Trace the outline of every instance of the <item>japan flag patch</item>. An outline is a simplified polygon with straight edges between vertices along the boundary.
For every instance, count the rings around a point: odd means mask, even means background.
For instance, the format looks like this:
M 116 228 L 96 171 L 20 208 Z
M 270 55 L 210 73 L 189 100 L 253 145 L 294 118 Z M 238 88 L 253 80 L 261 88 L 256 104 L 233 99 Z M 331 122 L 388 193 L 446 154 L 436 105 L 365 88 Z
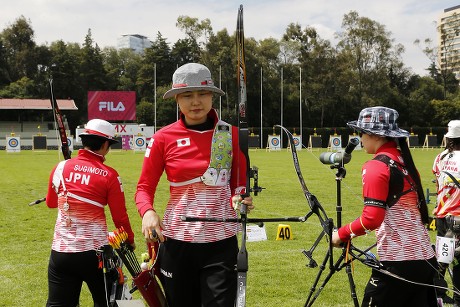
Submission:
M 177 147 L 181 147 L 190 146 L 190 139 L 188 138 L 184 138 L 182 139 L 178 139 L 177 142 Z

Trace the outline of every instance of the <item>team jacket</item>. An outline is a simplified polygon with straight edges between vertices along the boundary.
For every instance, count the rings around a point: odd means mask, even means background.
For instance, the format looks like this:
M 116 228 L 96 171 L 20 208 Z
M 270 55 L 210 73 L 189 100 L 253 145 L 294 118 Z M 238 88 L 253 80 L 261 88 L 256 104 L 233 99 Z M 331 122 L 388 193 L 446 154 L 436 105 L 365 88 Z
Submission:
M 170 184 L 170 195 L 163 218 L 164 229 L 163 234 L 167 237 L 188 242 L 198 242 L 202 243 L 218 241 L 235 235 L 238 229 L 238 223 L 206 222 L 188 222 L 180 220 L 182 216 L 222 218 L 236 218 L 237 216 L 231 205 L 231 196 L 243 193 L 246 182 L 246 160 L 238 145 L 238 131 L 236 127 L 232 127 L 232 149 L 233 157 L 229 184 L 222 186 L 213 186 L 207 185 L 200 181 L 187 184 L 180 184 L 194 179 L 203 175 L 210 164 L 211 150 L 211 144 L 214 130 L 199 131 L 188 129 L 181 118 L 176 122 L 161 129 L 154 134 L 147 148 L 135 197 L 136 204 L 141 217 L 148 210 L 153 208 L 157 186 L 164 171 Z M 207 115 L 214 120 L 214 126 L 218 121 L 217 114 L 214 109 Z
M 351 223 L 340 228 L 338 234 L 342 241 L 348 241 L 351 237 L 362 235 L 376 229 L 377 245 L 377 252 L 381 261 L 396 261 L 429 259 L 435 256 L 426 227 L 422 224 L 420 213 L 417 205 L 418 201 L 416 192 L 412 191 L 404 195 L 389 209 L 386 203 L 389 192 L 390 170 L 384 162 L 376 160 L 370 160 L 363 164 L 362 175 L 364 206 L 361 216 Z M 383 154 L 404 165 L 401 155 L 394 141 L 386 143 L 379 148 L 375 156 Z M 403 191 L 410 189 L 411 185 L 408 180 L 404 179 Z
M 460 181 L 460 154 L 457 150 L 449 153 L 446 149 L 435 158 L 432 170 L 436 177 L 437 181 L 437 205 L 435 213 L 436 217 L 442 218 L 448 215 L 460 216 L 460 188 L 456 185 L 452 179 L 447 173 L 453 176 L 458 181 Z
M 78 152 L 78 157 L 63 161 L 54 168 L 50 176 L 46 201 L 48 208 L 58 208 L 58 214 L 55 227 L 52 249 L 59 252 L 71 253 L 95 250 L 108 243 L 107 237 L 108 233 L 104 208 L 108 204 L 114 224 L 117 228 L 123 227 L 128 234 L 128 243 L 134 243 L 134 235 L 132 231 L 126 209 L 125 198 L 121 180 L 116 170 L 104 164 L 104 157 L 91 151 L 83 149 Z

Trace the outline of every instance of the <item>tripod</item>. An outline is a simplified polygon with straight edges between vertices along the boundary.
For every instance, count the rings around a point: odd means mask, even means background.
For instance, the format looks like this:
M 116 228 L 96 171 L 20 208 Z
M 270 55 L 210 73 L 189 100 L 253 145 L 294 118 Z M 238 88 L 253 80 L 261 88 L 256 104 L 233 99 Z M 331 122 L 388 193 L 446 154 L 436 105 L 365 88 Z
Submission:
M 367 253 L 373 246 L 363 251 L 357 249 L 350 244 L 348 247 L 342 247 L 342 253 L 334 263 L 333 255 L 332 234 L 333 226 L 330 219 L 330 225 L 324 228 L 311 248 L 307 251 L 303 250 L 303 254 L 310 260 L 309 267 L 316 267 L 317 263 L 313 260 L 312 255 L 313 251 L 321 240 L 323 236 L 327 234 L 329 238 L 329 248 L 319 268 L 319 271 L 311 288 L 308 297 L 304 306 L 312 306 L 312 305 L 333 275 L 344 267 L 348 277 L 349 286 L 354 306 L 359 307 L 355 283 L 352 274 L 351 262 L 363 255 L 367 255 Z M 337 228 L 341 227 L 342 208 L 341 201 L 341 181 L 346 175 L 346 170 L 343 163 L 336 163 L 330 167 L 333 169 L 337 169 L 336 177 L 337 195 L 337 204 L 336 208 L 337 222 Z M 328 262 L 330 270 L 318 289 L 318 291 L 316 288 L 324 271 L 326 268 Z M 352 260 L 347 260 L 347 254 L 349 254 Z

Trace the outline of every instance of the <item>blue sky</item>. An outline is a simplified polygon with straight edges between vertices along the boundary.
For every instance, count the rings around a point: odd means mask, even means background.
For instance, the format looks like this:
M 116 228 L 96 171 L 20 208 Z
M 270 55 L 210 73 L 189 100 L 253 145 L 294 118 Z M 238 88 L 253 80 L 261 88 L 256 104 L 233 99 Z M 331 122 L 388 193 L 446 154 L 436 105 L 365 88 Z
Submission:
M 117 38 L 124 34 L 140 34 L 155 40 L 157 32 L 161 32 L 168 42 L 173 43 L 185 35 L 175 26 L 178 16 L 185 15 L 203 20 L 208 17 L 215 33 L 225 28 L 231 33 L 235 30 L 238 7 L 242 3 L 244 7 L 245 36 L 260 39 L 272 37 L 280 40 L 289 22 L 299 23 L 302 27 L 311 26 L 315 27 L 322 38 L 330 40 L 335 46 L 334 34 L 341 30 L 342 17 L 354 9 L 360 16 L 369 18 L 386 26 L 387 31 L 391 32 L 396 43 L 404 44 L 406 51 L 402 59 L 415 73 L 426 75 L 425 68 L 429 65 L 429 61 L 417 45 L 413 45 L 414 39 L 430 38 L 436 43 L 436 21 L 444 9 L 460 4 L 453 0 L 387 0 L 383 1 L 363 0 L 251 0 L 204 0 L 198 1 L 180 0 L 159 1 L 155 0 L 20 0 L 6 0 L 0 11 L 0 29 L 4 29 L 22 15 L 29 19 L 35 32 L 35 41 L 39 44 L 49 43 L 61 39 L 67 42 L 83 43 L 87 32 L 90 27 L 93 37 L 100 47 L 116 46 Z

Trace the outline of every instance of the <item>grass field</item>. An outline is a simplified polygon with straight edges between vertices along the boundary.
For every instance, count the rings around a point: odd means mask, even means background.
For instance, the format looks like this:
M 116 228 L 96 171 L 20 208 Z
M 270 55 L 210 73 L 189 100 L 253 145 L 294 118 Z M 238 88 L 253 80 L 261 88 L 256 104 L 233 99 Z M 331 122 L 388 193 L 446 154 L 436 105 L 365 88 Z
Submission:
M 0 272 L 1 276 L 0 291 L 0 306 L 44 306 L 47 296 L 47 267 L 57 210 L 48 209 L 44 203 L 29 207 L 28 203 L 45 196 L 49 174 L 53 166 L 62 158 L 57 151 L 8 153 L 0 150 L 0 193 L 2 202 L 0 206 L 0 242 L 4 245 L 0 250 Z M 278 222 L 265 224 L 268 240 L 260 242 L 248 242 L 249 266 L 247 285 L 247 306 L 280 307 L 303 306 L 319 269 L 306 267 L 308 261 L 301 251 L 311 247 L 320 232 L 319 222 L 315 215 L 303 223 L 289 222 L 293 236 L 292 240 L 276 241 Z M 251 164 L 259 167 L 259 184 L 266 189 L 253 199 L 257 209 L 250 213 L 249 218 L 280 218 L 288 216 L 304 216 L 310 210 L 299 184 L 292 162 L 291 153 L 285 150 L 278 152 L 267 152 L 263 150 L 254 150 L 250 152 Z M 330 217 L 336 222 L 337 189 L 336 170 L 322 164 L 318 159 L 320 151 L 299 151 L 299 160 L 304 178 L 311 193 L 315 195 Z M 141 237 L 141 221 L 134 204 L 134 193 L 142 163 L 143 153 L 112 151 L 107 157 L 107 164 L 117 169 L 123 179 L 129 216 L 135 232 L 138 258 L 144 250 L 145 244 Z M 345 224 L 355 218 L 362 209 L 360 169 L 363 163 L 371 157 L 362 151 L 354 151 L 352 161 L 346 165 L 346 176 L 340 183 L 341 189 L 342 220 Z M 314 306 L 353 306 L 350 294 L 348 279 L 344 269 L 334 274 L 315 302 Z M 425 190 L 434 191 L 431 169 L 434 158 L 441 149 L 414 149 L 413 154 L 415 162 L 421 174 Z M 370 274 L 370 269 L 357 262 L 352 269 L 358 298 L 362 298 L 363 288 Z M 169 186 L 163 177 L 157 193 L 157 210 L 161 213 L 168 198 Z M 373 234 L 353 240 L 356 247 L 363 248 L 371 245 L 375 238 Z M 320 264 L 324 257 L 327 245 L 324 239 L 315 250 L 314 259 Z M 89 293 L 84 287 L 81 298 L 81 306 L 93 306 Z M 114 229 L 108 212 L 109 229 Z M 435 202 L 433 197 L 428 211 L 433 208 Z M 337 250 L 334 258 L 338 257 L 341 250 Z M 433 241 L 436 235 L 431 231 Z M 134 298 L 140 297 L 136 291 Z

